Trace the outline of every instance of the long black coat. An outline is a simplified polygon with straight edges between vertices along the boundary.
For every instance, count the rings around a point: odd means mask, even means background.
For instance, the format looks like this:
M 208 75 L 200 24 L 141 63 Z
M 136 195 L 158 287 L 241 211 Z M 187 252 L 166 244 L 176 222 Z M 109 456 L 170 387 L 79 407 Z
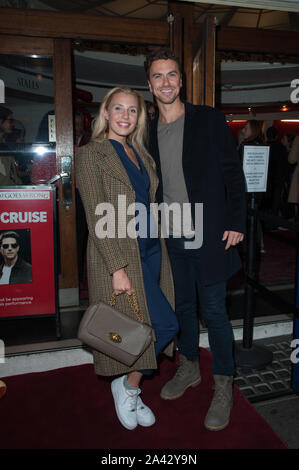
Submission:
M 228 279 L 241 268 L 241 264 L 237 249 L 233 247 L 225 251 L 226 242 L 221 240 L 226 229 L 244 233 L 246 220 L 245 213 L 245 179 L 233 138 L 222 113 L 208 106 L 196 106 L 185 102 L 185 117 L 182 164 L 189 200 L 194 210 L 194 203 L 203 203 L 203 243 L 200 249 L 193 250 L 194 254 L 199 260 L 199 278 L 202 284 L 207 285 Z M 158 117 L 152 122 L 149 133 L 149 151 L 155 160 L 160 183 L 157 194 L 157 199 L 159 203 L 163 201 L 163 179 L 161 171 L 157 132 Z

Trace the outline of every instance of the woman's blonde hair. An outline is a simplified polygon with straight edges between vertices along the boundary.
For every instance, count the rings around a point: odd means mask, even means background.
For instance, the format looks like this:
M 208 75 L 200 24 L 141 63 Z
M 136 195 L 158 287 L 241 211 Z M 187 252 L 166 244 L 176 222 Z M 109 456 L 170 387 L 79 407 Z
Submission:
M 137 91 L 125 86 L 120 86 L 112 89 L 106 94 L 101 104 L 98 115 L 94 122 L 92 135 L 91 140 L 99 142 L 107 138 L 109 127 L 109 121 L 107 121 L 104 115 L 104 111 L 108 109 L 110 103 L 114 95 L 119 93 L 123 93 L 132 95 L 137 97 L 138 103 L 138 115 L 137 124 L 134 130 L 128 137 L 128 141 L 135 147 L 140 149 L 144 149 L 145 140 L 146 134 L 146 126 L 147 122 L 145 102 L 141 94 Z

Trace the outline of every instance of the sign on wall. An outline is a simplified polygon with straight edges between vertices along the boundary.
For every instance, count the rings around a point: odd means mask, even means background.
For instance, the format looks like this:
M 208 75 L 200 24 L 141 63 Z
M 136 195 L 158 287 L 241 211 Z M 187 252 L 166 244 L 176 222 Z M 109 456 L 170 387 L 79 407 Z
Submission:
M 0 187 L 0 317 L 11 317 L 43 315 L 51 315 L 56 313 L 56 294 L 55 237 L 55 187 L 49 186 L 18 186 L 14 187 Z
M 266 192 L 267 188 L 267 182 L 269 159 L 270 146 L 254 145 L 244 145 L 243 158 L 243 169 L 246 181 L 246 188 L 247 192 Z

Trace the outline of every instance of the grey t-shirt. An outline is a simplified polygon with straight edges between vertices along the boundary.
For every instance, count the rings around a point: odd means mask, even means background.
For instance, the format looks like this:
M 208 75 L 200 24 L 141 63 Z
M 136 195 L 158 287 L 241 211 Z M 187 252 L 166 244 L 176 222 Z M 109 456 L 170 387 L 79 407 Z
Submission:
M 189 203 L 189 200 L 182 167 L 183 137 L 185 113 L 175 121 L 168 123 L 163 123 L 158 120 L 158 143 L 160 156 L 161 168 L 163 183 L 163 200 L 168 206 L 176 202 L 178 210 L 175 211 L 175 218 L 170 210 L 169 223 L 169 233 L 173 235 L 180 235 L 190 236 L 194 234 L 191 218 L 191 210 L 189 215 L 185 205 L 183 210 L 183 204 Z M 184 220 L 183 218 L 184 211 Z

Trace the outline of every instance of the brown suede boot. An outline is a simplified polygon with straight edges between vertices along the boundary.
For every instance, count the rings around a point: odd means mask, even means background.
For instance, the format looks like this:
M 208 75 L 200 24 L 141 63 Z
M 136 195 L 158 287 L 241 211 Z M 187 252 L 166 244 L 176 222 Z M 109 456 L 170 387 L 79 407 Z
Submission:
M 209 409 L 204 423 L 205 427 L 209 430 L 213 431 L 222 430 L 229 424 L 230 414 L 233 404 L 233 377 L 226 376 L 220 375 L 214 375 L 215 387 L 215 392 Z
M 194 361 L 189 361 L 184 355 L 180 354 L 179 357 L 179 367 L 175 375 L 171 380 L 166 383 L 162 389 L 160 394 L 161 398 L 168 400 L 174 399 L 178 398 L 183 395 L 186 389 L 191 386 L 194 387 L 201 382 L 201 378 L 199 364 L 198 360 Z

